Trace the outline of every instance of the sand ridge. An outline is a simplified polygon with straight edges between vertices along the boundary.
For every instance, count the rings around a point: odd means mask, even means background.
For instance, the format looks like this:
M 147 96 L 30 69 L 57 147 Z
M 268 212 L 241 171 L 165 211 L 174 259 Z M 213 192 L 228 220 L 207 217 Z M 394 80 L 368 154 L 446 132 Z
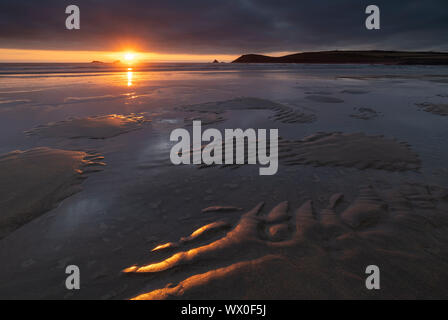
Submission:
M 87 117 L 83 118 L 73 118 L 66 120 L 56 122 L 52 122 L 47 124 L 38 126 L 24 133 L 30 136 L 35 135 L 47 138 L 65 138 L 74 139 L 78 138 L 101 139 L 111 138 L 112 137 L 142 128 L 143 124 L 151 121 L 147 119 L 141 114 L 130 114 L 126 115 L 112 114 L 111 115 Z
M 315 121 L 316 117 L 314 114 L 301 112 L 283 104 L 265 99 L 250 97 L 243 97 L 230 100 L 221 101 L 185 106 L 180 109 L 197 113 L 213 114 L 219 121 L 215 122 L 220 122 L 224 120 L 222 114 L 230 110 L 268 110 L 272 111 L 272 115 L 269 117 L 271 120 L 289 124 L 296 123 L 310 123 Z
M 409 144 L 379 135 L 377 136 L 370 136 L 363 133 L 346 133 L 336 132 L 328 133 L 320 132 L 298 140 L 289 140 L 280 138 L 278 144 L 278 159 L 281 164 L 292 166 L 290 165 L 337 166 L 361 169 L 374 169 L 390 171 L 398 171 L 419 170 L 421 166 L 421 162 L 418 155 L 410 148 Z M 203 169 L 218 166 L 222 168 L 239 168 L 243 164 L 234 164 L 210 165 L 202 164 L 197 167 Z M 248 164 L 248 155 L 245 151 L 244 158 L 244 164 Z M 222 141 L 222 149 L 225 150 L 226 142 Z M 192 150 L 189 153 L 193 154 L 202 150 Z M 267 147 L 269 149 L 269 141 L 266 141 Z M 234 154 L 236 147 L 233 143 Z M 245 150 L 247 150 L 247 141 L 246 146 Z
M 437 115 L 444 116 L 448 116 L 448 104 L 444 104 L 430 103 L 424 102 L 426 103 L 418 103 L 416 104 L 419 108 L 420 109 L 426 112 L 428 112 Z
M 317 102 L 326 103 L 343 103 L 344 101 L 342 99 L 325 95 L 307 95 L 305 98 L 305 99 Z
M 340 93 L 347 94 L 359 95 L 360 94 L 366 94 L 370 92 L 370 91 L 359 89 L 347 89 L 340 91 Z
M 448 227 L 448 219 L 444 214 L 448 207 L 448 189 L 438 186 L 432 186 L 414 183 L 408 183 L 397 187 L 378 189 L 368 185 L 360 186 L 358 196 L 347 200 L 343 194 L 336 193 L 328 199 L 328 206 L 317 211 L 311 199 L 292 211 L 287 202 L 280 203 L 267 214 L 263 214 L 263 202 L 243 215 L 234 228 L 219 239 L 169 256 L 164 260 L 139 267 L 135 266 L 124 271 L 129 274 L 153 274 L 164 277 L 166 271 L 174 268 L 185 275 L 185 279 L 177 284 L 138 295 L 133 299 L 255 299 L 286 298 L 290 299 L 305 298 L 365 298 L 369 297 L 394 298 L 409 298 L 439 296 L 448 296 L 448 292 L 438 284 L 448 280 L 446 269 L 448 265 L 446 244 Z M 365 266 L 376 262 L 383 269 L 382 280 L 387 285 L 377 292 L 365 290 L 363 278 L 359 276 Z
M 359 119 L 364 120 L 368 120 L 376 118 L 383 115 L 382 113 L 375 110 L 371 108 L 364 107 L 360 107 L 360 108 L 355 107 L 354 110 L 357 112 L 350 114 L 350 117 Z
M 300 140 L 284 140 L 279 142 L 279 159 L 288 165 L 295 165 L 302 164 L 317 166 L 334 166 L 353 167 L 359 169 L 378 169 L 392 171 L 418 170 L 421 166 L 421 162 L 417 154 L 411 150 L 410 146 L 406 142 L 402 142 L 382 136 L 369 136 L 363 133 L 346 133 L 334 132 L 332 133 L 317 133 Z

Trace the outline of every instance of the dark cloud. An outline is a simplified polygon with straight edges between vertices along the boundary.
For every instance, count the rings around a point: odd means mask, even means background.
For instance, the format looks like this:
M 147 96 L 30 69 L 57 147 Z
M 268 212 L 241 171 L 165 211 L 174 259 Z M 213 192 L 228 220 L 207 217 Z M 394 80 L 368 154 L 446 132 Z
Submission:
M 74 1 L 52 0 L 0 0 L 0 48 L 15 48 L 89 50 L 119 50 L 126 46 L 136 47 L 140 50 L 170 53 L 205 53 L 237 54 L 250 52 L 295 51 L 327 49 L 347 49 L 351 48 L 372 49 L 448 50 L 447 38 L 448 24 L 448 0 L 413 0 L 403 1 L 381 0 L 370 1 L 358 0 L 321 0 L 317 1 L 285 0 L 163 0 L 156 1 L 146 0 L 82 0 Z M 381 30 L 375 31 L 366 30 L 364 23 L 366 17 L 364 10 L 368 4 L 377 4 L 381 10 Z M 70 31 L 65 29 L 65 7 L 71 4 L 79 5 L 81 13 L 81 31 Z

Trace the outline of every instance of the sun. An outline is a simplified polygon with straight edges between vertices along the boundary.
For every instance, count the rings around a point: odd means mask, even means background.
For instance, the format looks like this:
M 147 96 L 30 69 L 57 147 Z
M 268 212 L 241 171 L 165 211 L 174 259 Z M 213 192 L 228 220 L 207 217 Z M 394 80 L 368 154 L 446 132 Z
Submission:
M 128 63 L 129 61 L 129 63 L 134 61 L 135 57 L 135 53 L 131 52 L 127 52 L 124 54 L 124 58 Z

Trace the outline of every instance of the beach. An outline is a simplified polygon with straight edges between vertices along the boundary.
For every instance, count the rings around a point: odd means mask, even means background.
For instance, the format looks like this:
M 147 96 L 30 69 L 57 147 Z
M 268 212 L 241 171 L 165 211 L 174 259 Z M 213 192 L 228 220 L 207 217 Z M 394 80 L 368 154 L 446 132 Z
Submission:
M 0 299 L 317 299 L 448 298 L 448 203 L 448 125 L 448 66 L 414 66 L 294 64 L 208 64 L 166 63 L 142 64 L 128 68 L 87 64 L 0 64 Z M 170 160 L 170 133 L 179 127 L 192 131 L 193 120 L 201 120 L 203 128 L 279 129 L 279 165 L 276 174 L 260 177 L 258 165 L 213 166 L 173 165 Z M 64 287 L 66 265 L 76 265 L 80 267 L 82 290 L 69 291 Z M 381 290 L 365 290 L 365 268 L 376 264 L 381 270 Z

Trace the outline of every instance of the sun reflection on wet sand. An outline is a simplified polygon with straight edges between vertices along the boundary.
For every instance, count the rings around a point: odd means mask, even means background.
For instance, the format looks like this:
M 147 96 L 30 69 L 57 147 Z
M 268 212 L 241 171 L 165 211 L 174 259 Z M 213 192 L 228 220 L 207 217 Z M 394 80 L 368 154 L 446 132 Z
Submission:
M 127 85 L 128 87 L 133 85 L 133 73 L 132 68 L 128 68 L 127 75 Z

